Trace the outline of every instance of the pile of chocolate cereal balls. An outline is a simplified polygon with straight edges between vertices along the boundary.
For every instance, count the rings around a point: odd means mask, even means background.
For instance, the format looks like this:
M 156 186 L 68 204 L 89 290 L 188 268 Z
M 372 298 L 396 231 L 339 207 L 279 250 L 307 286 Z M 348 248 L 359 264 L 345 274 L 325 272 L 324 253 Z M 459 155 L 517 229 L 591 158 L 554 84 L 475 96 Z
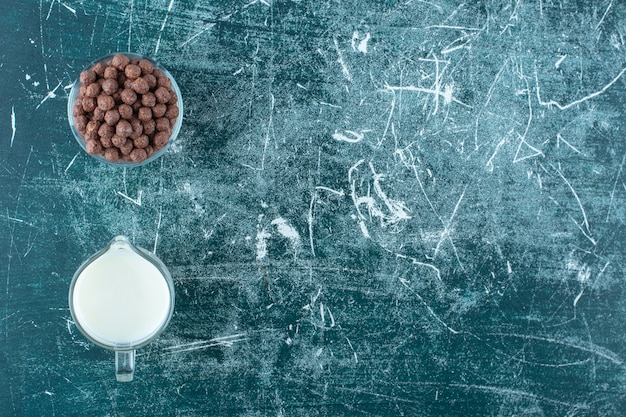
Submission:
M 178 96 L 172 88 L 171 81 L 163 72 L 153 66 L 152 62 L 146 59 L 130 58 L 123 54 L 116 54 L 109 60 L 97 63 L 92 67 L 82 72 L 79 79 L 81 85 L 73 107 L 74 125 L 84 140 L 86 150 L 89 154 L 103 156 L 107 161 L 114 162 L 123 161 L 139 163 L 144 161 L 167 144 L 179 115 Z

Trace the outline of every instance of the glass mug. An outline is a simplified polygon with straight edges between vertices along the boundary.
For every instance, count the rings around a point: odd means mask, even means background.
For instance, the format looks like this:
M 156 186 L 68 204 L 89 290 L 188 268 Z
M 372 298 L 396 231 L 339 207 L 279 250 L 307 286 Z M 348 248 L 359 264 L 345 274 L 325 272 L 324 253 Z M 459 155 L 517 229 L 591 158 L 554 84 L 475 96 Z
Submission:
M 105 248 L 95 254 L 82 264 L 75 273 L 69 291 L 69 305 L 72 318 L 83 335 L 93 343 L 104 348 L 115 351 L 116 379 L 121 382 L 132 382 L 135 365 L 135 350 L 151 343 L 167 326 L 173 313 L 175 296 L 172 278 L 166 266 L 154 255 L 143 248 L 134 247 L 125 236 L 116 236 Z

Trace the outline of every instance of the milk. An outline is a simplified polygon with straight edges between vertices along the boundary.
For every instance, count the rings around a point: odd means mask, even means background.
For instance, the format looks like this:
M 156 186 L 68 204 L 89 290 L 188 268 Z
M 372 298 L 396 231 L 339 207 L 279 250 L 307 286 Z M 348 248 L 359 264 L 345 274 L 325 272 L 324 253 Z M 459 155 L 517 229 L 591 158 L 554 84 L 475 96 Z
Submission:
M 134 346 L 149 339 L 160 330 L 169 317 L 172 301 L 168 283 L 158 268 L 149 261 L 128 247 L 112 247 L 84 268 L 76 280 L 72 297 L 75 320 L 90 337 L 100 343 L 111 347 Z

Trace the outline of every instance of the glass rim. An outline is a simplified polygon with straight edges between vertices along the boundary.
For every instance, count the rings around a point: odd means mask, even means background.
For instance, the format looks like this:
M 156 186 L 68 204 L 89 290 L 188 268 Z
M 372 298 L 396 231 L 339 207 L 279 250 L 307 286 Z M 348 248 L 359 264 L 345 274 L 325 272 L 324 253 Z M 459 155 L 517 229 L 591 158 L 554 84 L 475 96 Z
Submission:
M 67 106 L 67 114 L 70 128 L 75 138 L 79 145 L 87 155 L 96 159 L 109 165 L 120 167 L 137 167 L 145 165 L 157 159 L 164 154 L 177 139 L 181 129 L 183 118 L 183 98 L 179 87 L 175 79 L 172 75 L 165 67 L 155 60 L 147 56 L 138 53 L 124 52 L 115 52 L 100 57 L 92 61 L 78 73 L 79 75 L 73 83 L 68 95 Z M 145 59 L 151 62 L 153 66 L 163 72 L 171 81 L 172 89 L 176 94 L 178 99 L 177 103 L 179 110 L 179 115 L 172 129 L 172 132 L 167 144 L 145 160 L 141 162 L 124 161 L 112 162 L 100 155 L 89 154 L 86 149 L 86 142 L 76 128 L 74 121 L 73 108 L 79 90 L 82 85 L 80 81 L 80 73 L 92 67 L 96 64 L 113 58 L 116 54 L 121 54 L 130 58 Z

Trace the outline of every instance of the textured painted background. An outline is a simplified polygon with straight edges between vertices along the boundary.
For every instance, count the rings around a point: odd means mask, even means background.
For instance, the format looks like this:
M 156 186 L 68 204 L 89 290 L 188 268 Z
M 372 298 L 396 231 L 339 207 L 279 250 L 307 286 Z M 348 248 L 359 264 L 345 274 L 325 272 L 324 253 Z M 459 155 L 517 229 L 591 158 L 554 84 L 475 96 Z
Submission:
M 626 91 L 626 6 L 619 0 L 364 1 L 34 0 L 0 2 L 0 335 L 0 416 L 200 416 L 207 415 L 276 416 L 401 415 L 410 416 L 622 416 L 626 411 L 626 171 Z M 120 170 L 90 160 L 72 138 L 65 112 L 70 84 L 91 60 L 114 51 L 135 51 L 154 57 L 175 75 L 184 97 L 185 117 L 180 138 L 162 159 L 143 168 Z M 126 234 L 138 245 L 153 251 L 171 268 L 177 291 L 176 310 L 169 328 L 155 343 L 139 352 L 136 380 L 128 385 L 114 382 L 112 353 L 89 344 L 78 331 L 67 308 L 67 288 L 78 265 L 116 234 Z

